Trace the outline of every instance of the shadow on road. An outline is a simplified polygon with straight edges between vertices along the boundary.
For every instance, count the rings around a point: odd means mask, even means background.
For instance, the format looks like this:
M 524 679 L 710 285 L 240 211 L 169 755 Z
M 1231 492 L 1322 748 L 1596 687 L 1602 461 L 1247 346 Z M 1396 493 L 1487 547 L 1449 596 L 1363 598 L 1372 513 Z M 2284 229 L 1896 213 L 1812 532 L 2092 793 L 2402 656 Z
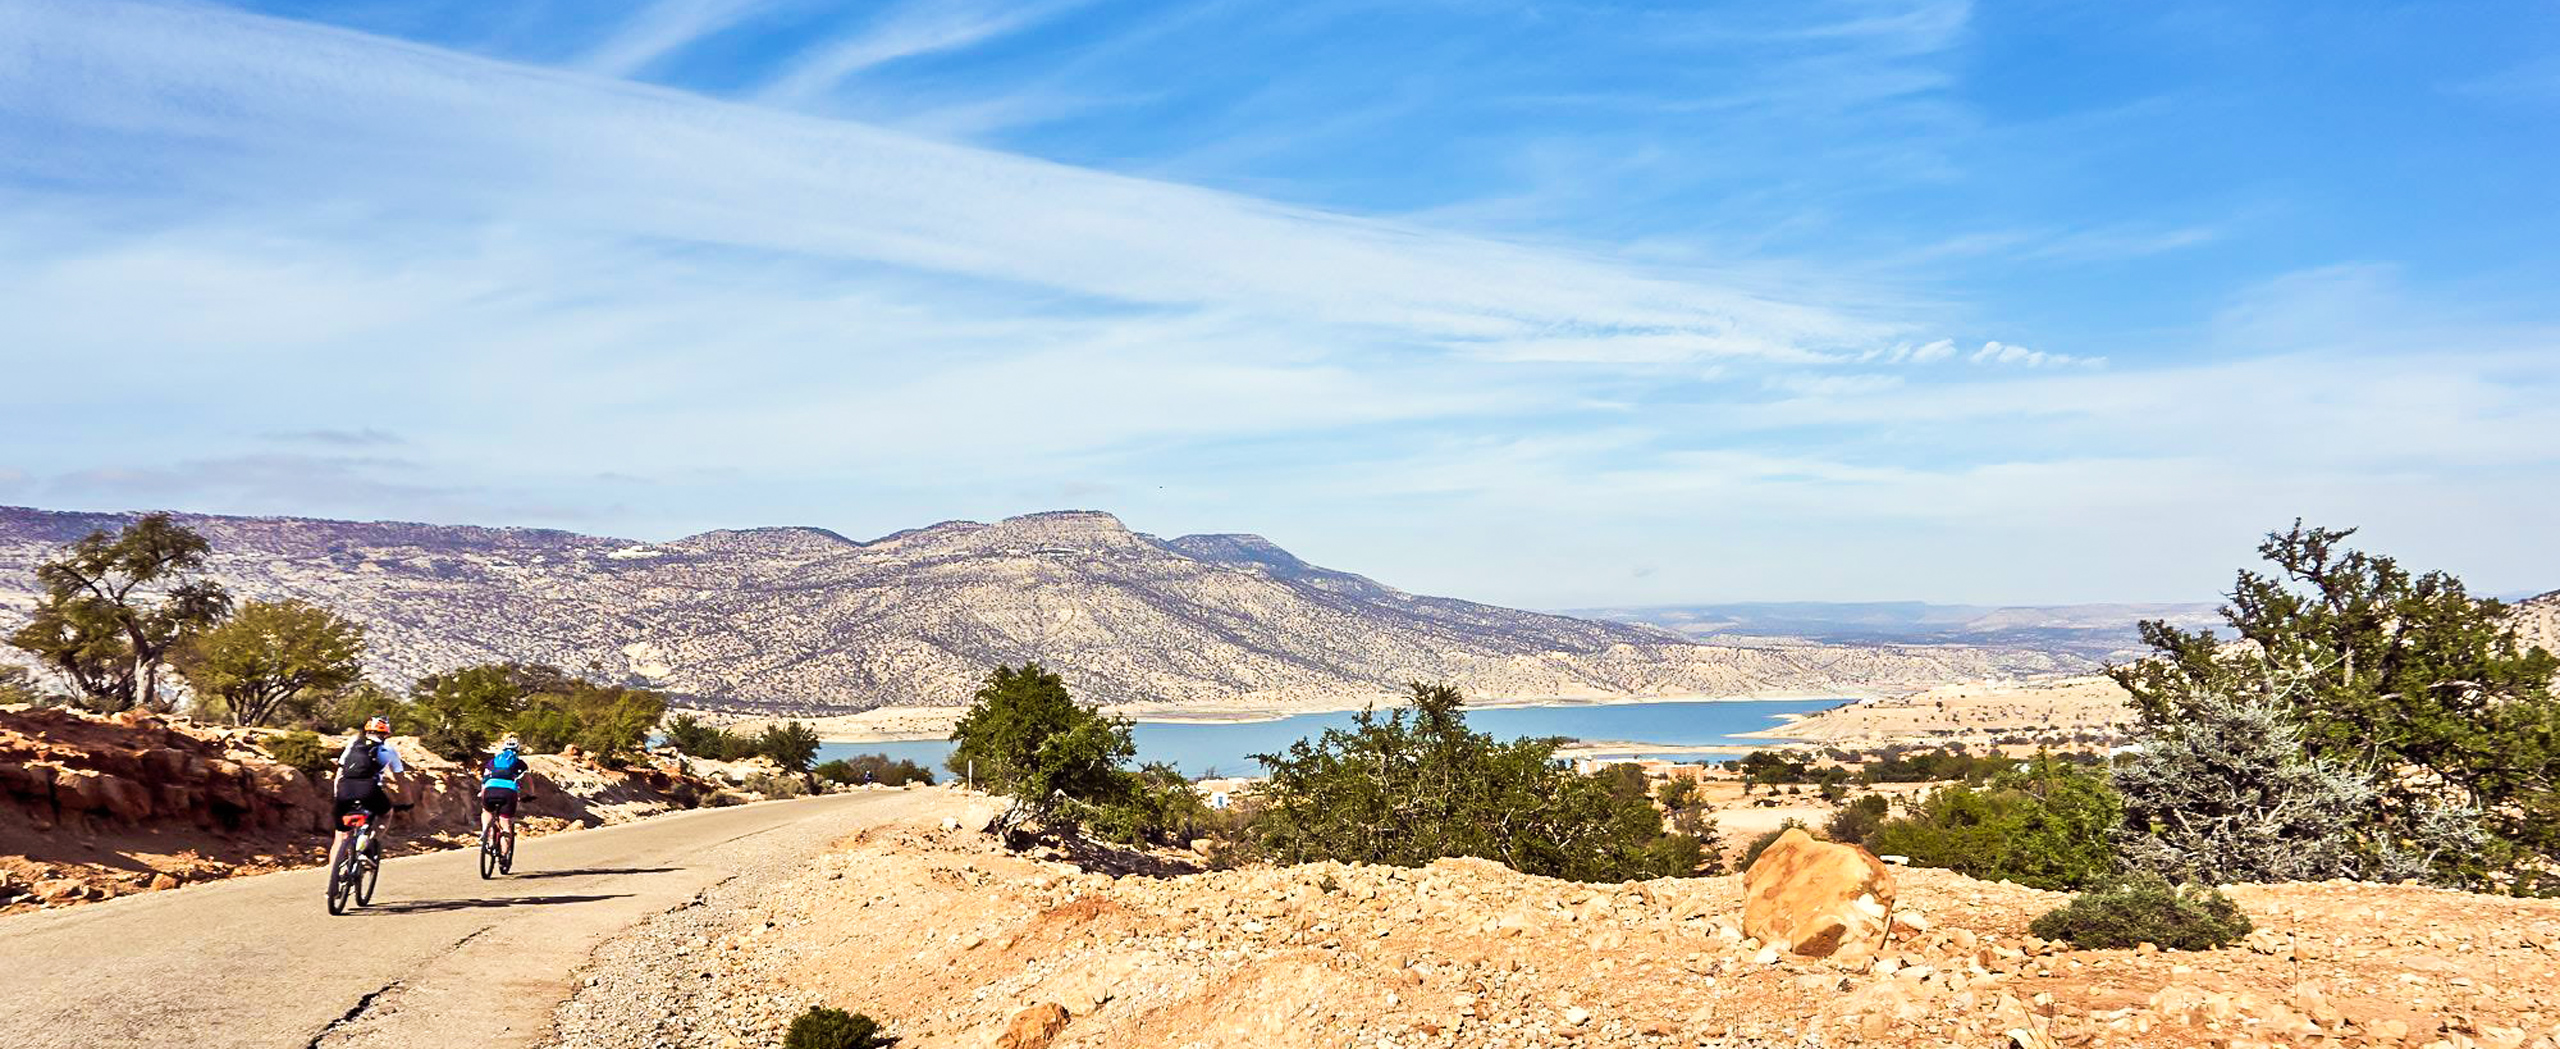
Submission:
M 501 908 L 532 905 L 552 905 L 594 902 L 627 897 L 632 894 L 584 894 L 580 895 L 550 895 L 473 899 L 396 901 L 367 906 L 351 913 L 357 914 L 388 913 L 394 914 Z
M 684 868 L 664 867 L 630 868 L 589 867 L 552 870 L 543 870 L 507 875 L 508 880 L 520 880 L 586 876 L 635 875 L 674 872 Z

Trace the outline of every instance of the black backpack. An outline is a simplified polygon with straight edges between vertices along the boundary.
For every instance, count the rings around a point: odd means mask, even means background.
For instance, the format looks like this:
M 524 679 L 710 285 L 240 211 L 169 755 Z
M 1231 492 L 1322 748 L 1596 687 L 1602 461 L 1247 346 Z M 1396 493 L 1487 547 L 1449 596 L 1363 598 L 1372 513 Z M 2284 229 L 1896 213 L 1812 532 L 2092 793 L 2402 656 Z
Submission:
M 340 771 L 340 780 L 345 781 L 371 781 L 379 778 L 383 768 L 380 752 L 381 742 L 363 739 L 348 752 Z

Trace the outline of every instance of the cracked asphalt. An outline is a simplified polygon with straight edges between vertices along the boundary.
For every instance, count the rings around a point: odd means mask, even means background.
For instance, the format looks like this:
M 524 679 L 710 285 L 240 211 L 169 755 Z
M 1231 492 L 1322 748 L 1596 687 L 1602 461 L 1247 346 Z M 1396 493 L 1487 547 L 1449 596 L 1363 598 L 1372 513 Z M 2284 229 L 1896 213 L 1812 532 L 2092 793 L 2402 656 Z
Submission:
M 857 829 L 922 811 L 938 791 L 871 791 L 674 814 L 628 824 L 520 840 L 515 876 L 482 882 L 471 849 L 431 853 L 387 861 L 374 905 L 333 919 L 325 910 L 322 871 L 310 869 L 222 881 L 0 919 L 0 1042 L 21 1049 L 87 1049 L 131 1045 L 262 1047 L 409 1045 L 531 1046 L 543 1036 L 580 967 L 599 942 L 734 876 L 792 862 Z

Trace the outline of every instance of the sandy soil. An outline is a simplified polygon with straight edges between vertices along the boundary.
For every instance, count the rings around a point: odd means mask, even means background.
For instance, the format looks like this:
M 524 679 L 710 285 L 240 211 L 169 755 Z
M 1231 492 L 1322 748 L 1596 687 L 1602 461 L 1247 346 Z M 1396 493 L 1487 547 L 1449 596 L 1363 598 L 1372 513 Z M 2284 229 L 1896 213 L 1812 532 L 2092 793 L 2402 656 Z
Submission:
M 1449 860 L 1416 870 L 1333 864 L 1117 878 L 1002 849 L 963 818 L 868 831 L 820 858 L 800 875 L 680 916 L 690 926 L 592 976 L 563 1011 L 555 1044 L 581 1048 L 773 1045 L 800 1010 L 823 1003 L 880 1018 L 906 1049 L 1013 1047 L 1615 1046 L 2155 1047 L 2185 1049 L 2285 1046 L 2550 1049 L 2560 1037 L 2560 904 L 2387 886 L 2322 883 L 2233 889 L 2260 929 L 2245 944 L 2211 952 L 2078 950 L 2032 937 L 2026 924 L 2064 896 L 1932 870 L 1898 870 L 1897 936 L 1875 965 L 1847 968 L 1764 950 L 1740 931 L 1740 879 L 1731 876 L 1592 886 L 1524 876 L 1485 861 Z
M 2109 739 L 2131 726 L 2129 695 L 2103 675 L 2034 680 L 1977 682 L 1947 685 L 1906 696 L 1871 699 L 1801 718 L 1777 727 L 1749 734 L 1756 738 L 1808 741 L 1843 747 L 1875 746 L 1900 742 L 1950 742 L 1991 743 L 2005 738 L 2034 737 L 2064 740 L 2081 734 Z

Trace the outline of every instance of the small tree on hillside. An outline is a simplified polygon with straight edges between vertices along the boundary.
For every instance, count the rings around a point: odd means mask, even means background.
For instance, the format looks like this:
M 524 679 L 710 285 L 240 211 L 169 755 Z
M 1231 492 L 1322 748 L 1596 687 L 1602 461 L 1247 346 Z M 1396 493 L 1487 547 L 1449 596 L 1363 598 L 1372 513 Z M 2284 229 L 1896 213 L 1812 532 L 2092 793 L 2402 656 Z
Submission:
M 2182 883 L 2317 880 L 2337 877 L 2402 879 L 2420 875 L 2480 845 L 2476 812 L 2420 821 L 2429 839 L 2397 839 L 2369 816 L 2379 792 L 2372 773 L 2307 753 L 2282 700 L 2261 694 L 2247 697 L 2201 696 L 2177 725 L 2148 727 L 2139 737 L 2142 751 L 2113 774 L 2127 810 L 2120 838 L 2126 864 Z M 2443 803 L 2429 799 L 2421 803 L 2443 809 Z
M 31 654 L 75 688 L 77 702 L 91 710 L 113 713 L 138 707 L 164 713 L 171 705 L 160 689 L 160 671 L 172 650 L 192 634 L 217 622 L 229 609 L 229 596 L 222 586 L 204 575 L 209 542 L 163 513 L 144 516 L 114 535 L 95 530 L 36 571 L 42 593 L 28 623 L 10 635 L 7 643 Z
M 796 720 L 770 726 L 758 736 L 755 750 L 788 772 L 805 775 L 812 767 L 822 742 L 813 728 Z
M 954 774 L 966 774 L 973 764 L 978 781 L 993 791 L 1012 794 L 1035 808 L 1057 793 L 1089 799 L 1113 794 L 1120 785 L 1114 777 L 1135 753 L 1129 722 L 1076 703 L 1059 676 L 1032 662 L 1018 667 L 1000 666 L 992 672 L 950 734 L 956 747 L 946 763 Z
M 483 664 L 427 676 L 414 683 L 406 712 L 414 725 L 394 725 L 395 731 L 414 731 L 427 748 L 451 760 L 468 762 L 476 758 L 520 710 L 523 699 L 513 667 L 505 664 Z
M 1692 873 L 1701 860 L 1695 839 L 1664 843 L 1663 818 L 1636 780 L 1579 776 L 1555 759 L 1555 739 L 1498 740 L 1465 727 L 1462 699 L 1454 688 L 1414 684 L 1411 709 L 1360 713 L 1350 729 L 1328 729 L 1316 739 L 1298 741 L 1282 754 L 1254 755 L 1270 774 L 1257 796 L 1266 805 L 1254 828 L 1275 859 L 1290 863 L 1325 859 L 1413 866 L 1451 855 L 1492 858 L 1523 872 L 1588 881 Z
M 326 609 L 293 600 L 277 602 L 250 601 L 228 619 L 199 634 L 178 649 L 175 662 L 204 705 L 238 725 L 268 725 L 281 716 L 304 716 L 326 696 L 353 685 L 361 676 L 360 658 L 364 647 L 364 629 Z
M 2241 571 L 2223 615 L 2244 644 L 2228 644 L 2207 630 L 2185 631 L 2153 620 L 2140 627 L 2155 655 L 2110 671 L 2132 694 L 2145 731 L 2155 735 L 2232 713 L 2207 709 L 2236 700 L 2274 702 L 2296 728 L 2301 748 L 2336 769 L 2365 769 L 2373 778 L 2374 800 L 2343 833 L 2368 842 L 2415 849 L 2461 810 L 2481 813 L 2493 840 L 2491 864 L 2516 867 L 2518 849 L 2545 857 L 2560 855 L 2560 707 L 2551 690 L 2560 661 L 2541 649 L 2520 645 L 2503 603 L 2470 597 L 2460 580 L 2440 571 L 2414 575 L 2391 559 L 2344 548 L 2354 531 L 2306 527 L 2299 522 L 2259 546 L 2274 574 Z M 2440 876 L 2465 880 L 2473 858 L 2439 854 Z

